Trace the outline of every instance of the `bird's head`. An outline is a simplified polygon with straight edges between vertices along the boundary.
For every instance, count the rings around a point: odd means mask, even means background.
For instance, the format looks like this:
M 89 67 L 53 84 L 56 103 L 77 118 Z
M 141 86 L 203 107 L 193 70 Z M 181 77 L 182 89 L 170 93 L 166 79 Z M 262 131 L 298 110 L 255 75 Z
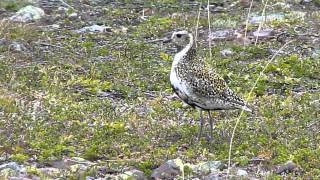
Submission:
M 179 31 L 173 32 L 173 33 L 170 39 L 167 40 L 167 42 L 173 42 L 178 48 L 179 49 L 180 49 L 187 46 L 188 44 L 192 43 L 193 39 L 193 38 L 192 34 L 187 31 L 183 30 L 184 31 Z

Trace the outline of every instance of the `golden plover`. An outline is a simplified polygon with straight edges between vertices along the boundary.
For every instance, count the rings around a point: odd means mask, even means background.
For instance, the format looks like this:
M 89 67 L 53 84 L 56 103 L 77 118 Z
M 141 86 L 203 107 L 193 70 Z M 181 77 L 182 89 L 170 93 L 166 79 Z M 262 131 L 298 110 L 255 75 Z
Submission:
M 177 31 L 179 32 L 174 32 L 169 40 L 175 44 L 178 49 L 178 53 L 174 56 L 170 76 L 170 82 L 175 93 L 186 103 L 199 110 L 200 128 L 198 136 L 199 140 L 201 136 L 203 127 L 203 122 L 202 111 L 208 111 L 210 122 L 210 138 L 212 138 L 213 124 L 210 112 L 212 110 L 242 109 L 245 111 L 251 112 L 245 101 L 235 94 L 227 85 L 223 78 L 219 76 L 216 72 L 208 67 L 205 62 L 204 59 L 198 56 L 194 44 L 194 36 L 186 31 Z

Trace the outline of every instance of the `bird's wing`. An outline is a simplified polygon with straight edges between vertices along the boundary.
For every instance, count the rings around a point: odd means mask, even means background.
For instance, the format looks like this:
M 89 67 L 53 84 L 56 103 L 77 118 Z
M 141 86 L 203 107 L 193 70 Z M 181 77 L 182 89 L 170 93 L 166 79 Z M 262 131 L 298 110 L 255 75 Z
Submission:
M 188 74 L 188 82 L 190 82 L 190 87 L 193 93 L 209 97 L 214 97 L 218 95 L 223 93 L 224 90 L 227 86 L 224 80 L 216 73 L 206 68 L 201 67 L 191 73 Z
M 198 71 L 193 71 L 193 75 L 189 74 L 188 81 L 192 83 L 190 83 L 190 87 L 193 93 L 197 95 L 202 96 L 209 98 L 215 98 L 219 99 L 241 106 L 246 106 L 246 103 L 231 90 L 227 85 L 223 78 L 215 72 L 210 69 L 206 67 L 201 67 L 203 68 L 198 68 Z

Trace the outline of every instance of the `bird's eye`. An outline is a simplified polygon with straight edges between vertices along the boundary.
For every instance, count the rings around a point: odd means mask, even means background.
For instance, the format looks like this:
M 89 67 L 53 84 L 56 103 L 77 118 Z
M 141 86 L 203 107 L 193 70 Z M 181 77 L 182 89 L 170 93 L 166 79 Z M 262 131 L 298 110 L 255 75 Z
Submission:
M 183 36 L 180 34 L 175 35 L 179 38 L 181 38 Z

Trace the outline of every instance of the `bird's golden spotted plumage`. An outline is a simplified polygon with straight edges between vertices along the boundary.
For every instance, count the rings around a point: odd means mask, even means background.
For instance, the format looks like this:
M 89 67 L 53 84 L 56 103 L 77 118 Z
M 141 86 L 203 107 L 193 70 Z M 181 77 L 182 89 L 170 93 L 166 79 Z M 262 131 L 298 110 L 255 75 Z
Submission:
M 241 109 L 248 111 L 252 111 L 247 107 L 246 103 L 229 88 L 222 77 L 218 74 L 204 62 L 203 58 L 199 57 L 194 46 L 193 35 L 185 31 L 174 32 L 171 39 L 177 47 L 179 51 L 175 56 L 172 65 L 170 76 L 170 81 L 173 88 L 177 95 L 185 102 L 190 105 L 199 109 L 207 111 L 214 110 Z M 202 127 L 202 116 L 200 113 L 201 124 L 199 136 L 201 135 Z M 212 122 L 210 117 L 211 132 L 212 130 Z

